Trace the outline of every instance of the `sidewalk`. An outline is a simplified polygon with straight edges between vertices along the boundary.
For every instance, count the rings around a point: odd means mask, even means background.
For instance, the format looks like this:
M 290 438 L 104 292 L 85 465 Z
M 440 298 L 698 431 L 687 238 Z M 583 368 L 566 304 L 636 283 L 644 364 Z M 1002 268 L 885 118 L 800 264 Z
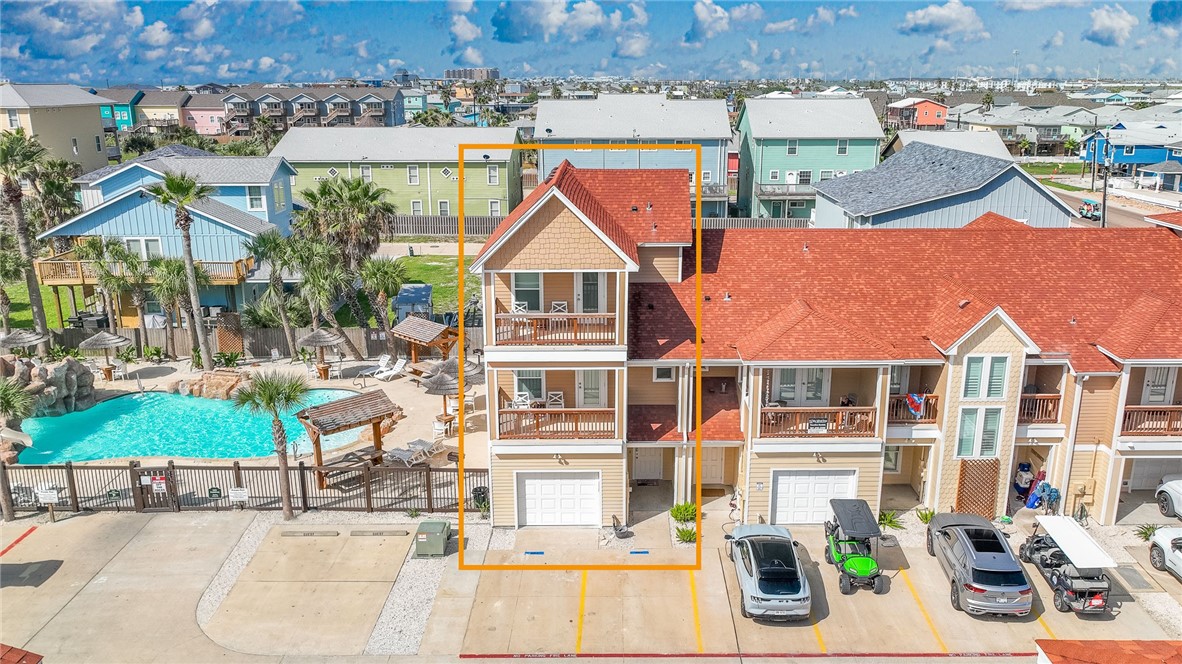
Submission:
M 386 257 L 396 258 L 410 255 L 410 249 L 413 249 L 413 255 L 425 255 L 458 256 L 459 246 L 457 242 L 428 242 L 400 243 L 382 242 L 375 255 Z M 471 257 L 477 255 L 484 243 L 483 238 L 472 241 L 465 241 L 464 254 Z

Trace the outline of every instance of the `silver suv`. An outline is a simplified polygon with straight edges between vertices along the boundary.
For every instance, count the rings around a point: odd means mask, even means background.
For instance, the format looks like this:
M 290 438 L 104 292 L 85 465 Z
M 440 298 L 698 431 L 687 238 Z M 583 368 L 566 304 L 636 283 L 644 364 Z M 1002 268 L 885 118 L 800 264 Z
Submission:
M 1022 567 L 1003 536 L 989 521 L 979 516 L 959 513 L 935 514 L 927 528 L 927 552 L 937 559 L 951 583 L 950 600 L 954 608 L 976 615 L 995 614 L 1025 616 L 1032 610 L 1033 593 Z

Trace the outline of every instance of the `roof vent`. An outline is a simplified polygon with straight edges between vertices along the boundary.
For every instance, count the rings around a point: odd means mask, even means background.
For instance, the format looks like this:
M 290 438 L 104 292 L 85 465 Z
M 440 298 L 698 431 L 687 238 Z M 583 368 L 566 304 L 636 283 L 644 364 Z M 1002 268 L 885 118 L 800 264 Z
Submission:
M 1073 315 L 1071 319 L 1070 320 L 1070 324 L 1074 326 L 1075 325 L 1077 324 L 1077 320 L 1076 316 Z
M 638 212 L 639 210 L 638 206 L 634 205 L 632 206 L 631 207 L 631 211 L 634 212 Z
M 704 297 L 704 301 L 708 301 L 707 302 L 711 301 L 711 296 L 707 295 L 705 296 Z
M 808 243 L 806 242 L 803 246 L 802 251 L 806 254 L 810 251 Z
M 724 296 L 723 300 L 728 302 L 732 300 L 731 295 L 728 290 Z
M 650 200 L 647 204 L 646 210 L 651 212 L 653 208 L 653 205 Z
M 964 309 L 972 302 L 968 299 L 963 299 L 958 302 L 958 308 L 960 309 Z

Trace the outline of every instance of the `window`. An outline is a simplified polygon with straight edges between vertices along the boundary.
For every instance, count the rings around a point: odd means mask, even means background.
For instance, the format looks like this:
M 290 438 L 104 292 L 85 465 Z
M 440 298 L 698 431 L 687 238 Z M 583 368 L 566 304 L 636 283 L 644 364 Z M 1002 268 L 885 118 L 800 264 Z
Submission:
M 79 154 L 78 138 L 72 138 L 72 149 L 74 156 Z
M 501 200 L 489 200 L 489 216 L 501 216 Z
M 890 368 L 889 383 L 889 394 L 894 395 L 899 395 L 907 393 L 909 373 L 909 368 L 904 366 L 893 366 Z
M 515 384 L 515 393 L 528 392 L 532 399 L 542 399 L 544 394 L 544 382 L 542 370 L 519 370 L 514 372 Z
M 1123 147 L 1123 155 L 1135 155 L 1135 146 L 1131 145 L 1128 145 Z
M 491 164 L 487 166 L 487 184 L 492 186 L 499 185 L 499 166 Z
M 779 181 L 779 177 L 780 173 L 779 170 L 771 170 L 769 174 L 769 181 L 774 182 Z
M 381 164 L 379 167 L 380 169 L 387 170 L 394 168 L 393 164 Z
M 412 185 L 419 185 L 419 169 L 418 165 L 408 165 L 407 170 L 407 184 Z
M 924 112 L 924 117 L 928 117 L 929 113 L 926 109 Z
M 839 139 L 837 142 L 837 155 L 848 155 L 848 143 L 849 143 L 847 139 Z
M 695 183 L 695 173 L 693 170 L 689 170 L 688 173 L 688 177 L 689 183 L 692 187 Z
M 812 170 L 801 170 L 797 172 L 797 183 L 803 185 L 807 185 L 811 184 L 812 178 Z
M 900 464 L 901 448 L 898 446 L 885 446 L 884 453 L 883 469 L 885 473 L 889 473 L 896 474 L 900 473 Z
M 259 211 L 265 209 L 262 187 L 258 186 L 247 186 L 247 202 L 248 210 L 253 211 Z
M 834 178 L 834 170 L 821 170 L 819 180 L 823 181 Z
M 368 182 L 372 182 L 372 166 L 367 164 L 361 164 L 360 167 L 360 177 L 362 181 Z
M 708 184 L 712 182 L 712 175 L 711 171 L 703 171 L 702 177 L 702 181 L 704 184 Z
M 129 252 L 145 260 L 157 257 L 162 256 L 161 241 L 159 238 L 125 238 L 124 243 Z
M 608 144 L 614 145 L 618 145 L 625 144 L 627 141 L 619 140 L 610 140 Z M 626 151 L 622 148 L 608 148 L 608 151 L 613 152 L 621 152 Z
M 1000 399 L 1004 396 L 1008 359 L 1004 356 L 974 356 L 966 358 L 964 377 L 964 388 L 962 394 L 964 399 Z
M 692 142 L 690 140 L 682 139 L 676 139 L 673 144 L 680 145 L 688 145 Z M 677 148 L 676 151 L 689 151 L 689 148 Z
M 1178 157 L 1182 157 L 1182 149 L 1171 149 L 1171 155 L 1174 156 Z
M 788 202 L 789 208 L 802 208 L 806 207 L 806 202 L 798 200 L 793 200 Z
M 411 200 L 411 214 L 416 216 L 423 215 L 423 200 Z
M 798 154 L 798 140 L 794 139 L 791 139 L 787 141 L 786 155 L 790 156 L 794 156 Z
M 936 113 L 935 117 L 937 118 L 941 118 L 942 116 L 942 111 L 936 111 Z
M 19 127 L 19 115 L 17 110 L 13 109 L 7 109 L 8 123 L 8 128 L 14 128 Z
M 542 304 L 541 292 L 542 294 L 541 273 L 535 272 L 526 272 L 524 273 L 513 273 L 512 286 L 514 302 L 521 302 L 525 303 L 527 311 L 541 312 Z
M 286 194 L 286 190 L 281 181 L 277 181 L 272 185 L 274 203 L 277 210 L 285 210 L 287 206 Z
M 294 187 L 297 186 L 297 176 L 293 175 L 289 177 L 289 182 L 290 186 Z
M 653 367 L 653 376 L 652 378 L 653 382 L 672 382 L 675 380 L 674 375 L 674 367 Z
M 103 150 L 103 145 L 101 137 L 96 135 L 95 138 L 96 151 L 101 153 Z
M 440 172 L 445 178 L 451 177 L 452 173 L 451 169 L 447 167 L 443 167 Z
M 997 455 L 997 446 L 1002 408 L 965 408 L 961 410 L 960 427 L 957 439 L 957 457 L 993 457 Z
M 438 214 L 441 216 L 450 216 L 450 202 L 446 200 L 439 200 L 438 203 Z

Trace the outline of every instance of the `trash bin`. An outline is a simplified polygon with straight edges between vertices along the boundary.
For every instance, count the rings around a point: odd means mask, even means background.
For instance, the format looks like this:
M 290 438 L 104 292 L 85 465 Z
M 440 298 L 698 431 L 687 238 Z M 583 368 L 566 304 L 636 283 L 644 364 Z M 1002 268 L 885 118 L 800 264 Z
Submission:
M 477 486 L 472 489 L 472 493 L 473 505 L 478 509 L 489 504 L 489 488 L 482 486 Z
M 425 521 L 420 523 L 416 533 L 414 558 L 420 558 L 441 557 L 445 555 L 447 542 L 450 536 L 450 522 L 442 521 Z

